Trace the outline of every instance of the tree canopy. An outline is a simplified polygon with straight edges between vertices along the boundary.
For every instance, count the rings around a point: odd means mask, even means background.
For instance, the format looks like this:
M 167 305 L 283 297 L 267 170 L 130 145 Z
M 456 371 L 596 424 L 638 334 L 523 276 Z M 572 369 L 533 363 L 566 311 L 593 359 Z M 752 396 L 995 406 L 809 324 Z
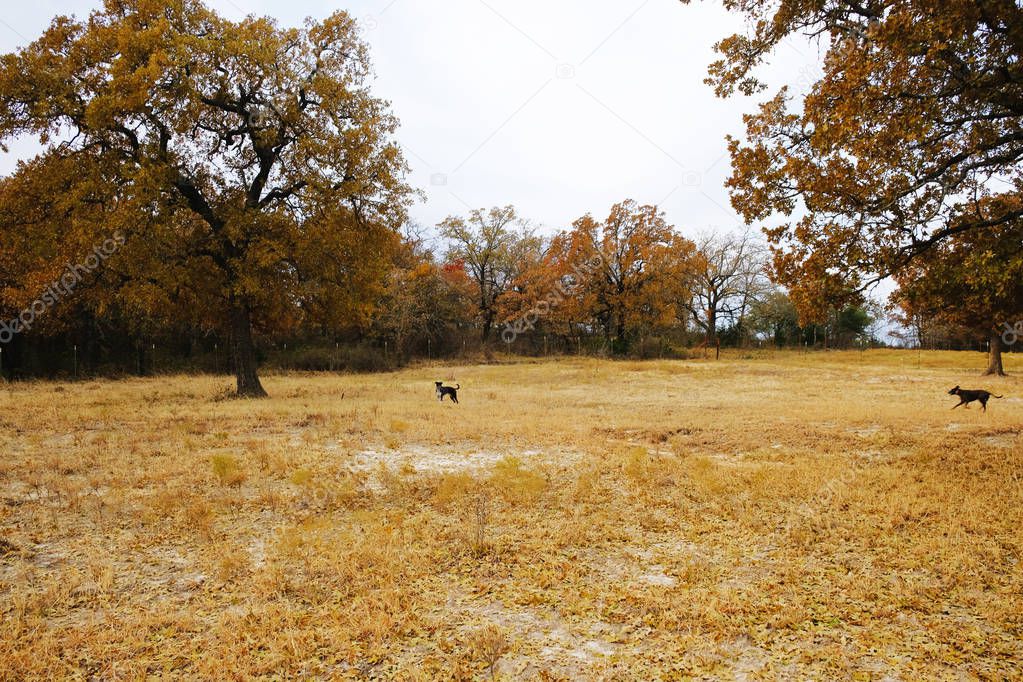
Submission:
M 588 214 L 575 221 L 571 232 L 569 257 L 574 262 L 594 263 L 596 267 L 588 268 L 581 282 L 580 295 L 589 301 L 592 315 L 604 330 L 606 338 L 622 349 L 628 344 L 630 332 L 643 325 L 668 324 L 679 316 L 676 306 L 683 299 L 687 300 L 697 255 L 695 244 L 677 233 L 655 206 L 639 204 L 631 199 L 613 205 L 606 219 L 599 221 Z
M 480 325 L 482 342 L 488 342 L 501 310 L 504 299 L 527 268 L 540 258 L 541 243 L 519 219 L 513 205 L 472 210 L 467 218 L 449 216 L 438 226 L 442 235 L 452 243 L 447 258 L 462 264 L 474 286 L 473 298 Z
M 1013 0 L 833 0 L 821 3 L 798 0 L 725 0 L 725 6 L 748 17 L 752 32 L 724 38 L 717 46 L 722 58 L 710 66 L 709 82 L 720 96 L 763 91 L 758 69 L 777 47 L 797 34 L 815 38 L 824 49 L 823 71 L 800 102 L 784 87 L 746 117 L 746 139 L 728 138 L 733 172 L 728 182 L 734 206 L 748 222 L 774 222 L 768 232 L 774 246 L 776 278 L 789 287 L 801 311 L 818 310 L 908 266 L 915 259 L 961 235 L 995 231 L 1023 216 L 1021 157 L 1023 153 L 1023 12 Z
M 22 261 L 16 282 L 4 282 L 3 296 L 10 306 L 30 301 L 41 284 L 118 230 L 126 244 L 95 276 L 109 286 L 92 289 L 93 294 L 152 316 L 187 314 L 195 323 L 223 328 L 231 337 L 239 394 L 262 395 L 252 337 L 253 329 L 288 325 L 298 316 L 347 316 L 366 311 L 367 288 L 381 281 L 411 194 L 404 181 L 405 163 L 392 137 L 397 125 L 385 102 L 370 94 L 368 53 L 352 18 L 342 11 L 300 28 L 281 28 L 273 19 L 252 17 L 231 23 L 195 0 L 110 0 L 83 20 L 58 16 L 40 38 L 18 52 L 0 57 L 0 141 L 34 134 L 46 148 L 0 184 L 0 254 L 31 243 L 35 258 Z

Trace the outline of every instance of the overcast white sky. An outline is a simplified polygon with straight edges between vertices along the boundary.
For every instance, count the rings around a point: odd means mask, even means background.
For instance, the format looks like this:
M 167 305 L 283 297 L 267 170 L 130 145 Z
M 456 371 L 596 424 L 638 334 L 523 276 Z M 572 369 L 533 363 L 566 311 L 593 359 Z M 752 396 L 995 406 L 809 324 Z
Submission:
M 468 209 L 513 203 L 524 217 L 549 230 L 563 228 L 587 212 L 603 218 L 612 204 L 626 198 L 660 205 L 670 221 L 686 234 L 735 229 L 741 222 L 731 207 L 723 183 L 729 172 L 724 135 L 742 133 L 741 113 L 753 110 L 759 98 L 717 99 L 703 81 L 715 41 L 744 27 L 739 19 L 711 1 L 683 5 L 675 0 L 625 0 L 617 2 L 518 0 L 354 0 L 343 5 L 317 0 L 211 0 L 207 3 L 231 19 L 251 13 L 276 17 L 282 25 L 299 25 L 305 16 L 321 18 L 340 8 L 357 17 L 372 48 L 377 94 L 389 100 L 403 125 L 398 136 L 413 170 L 409 181 L 426 192 L 427 199 L 413 207 L 413 218 L 428 228 L 450 214 L 465 213 Z M 101 0 L 39 0 L 8 5 L 0 19 L 0 52 L 10 52 L 36 38 L 57 14 L 87 15 Z M 808 84 L 817 70 L 817 50 L 795 41 L 780 48 L 769 72 L 774 83 Z M 31 156 L 37 147 L 25 140 L 0 160 L 0 173 L 10 172 L 19 156 Z

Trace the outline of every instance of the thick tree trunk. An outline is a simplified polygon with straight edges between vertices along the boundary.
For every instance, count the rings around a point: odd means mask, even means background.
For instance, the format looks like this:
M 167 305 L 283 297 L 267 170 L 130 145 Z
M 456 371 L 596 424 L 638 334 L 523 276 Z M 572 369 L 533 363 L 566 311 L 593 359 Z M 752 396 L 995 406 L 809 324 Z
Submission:
M 1002 342 L 1001 335 L 996 328 L 991 333 L 989 345 L 989 363 L 985 375 L 992 375 L 1005 376 L 1002 361 Z
M 149 374 L 146 343 L 142 340 L 136 341 L 136 370 L 137 376 L 144 377 Z
M 495 314 L 491 309 L 484 309 L 481 330 L 481 341 L 483 346 L 486 347 L 490 339 L 494 324 Z
M 265 397 L 267 393 L 262 386 L 257 373 L 257 361 L 254 342 L 252 337 L 251 314 L 248 304 L 234 300 L 230 305 L 230 314 L 232 358 L 237 384 L 237 396 L 242 397 Z
M 717 334 L 717 312 L 715 307 L 708 310 L 706 341 L 705 348 L 715 347 L 715 359 L 719 359 L 720 349 L 720 343 Z

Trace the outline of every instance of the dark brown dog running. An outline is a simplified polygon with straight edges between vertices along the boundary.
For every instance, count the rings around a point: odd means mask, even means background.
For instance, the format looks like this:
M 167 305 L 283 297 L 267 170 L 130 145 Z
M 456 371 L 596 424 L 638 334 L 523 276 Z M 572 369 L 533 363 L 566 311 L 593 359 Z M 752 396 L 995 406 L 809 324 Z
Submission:
M 995 395 L 985 390 L 969 390 L 961 389 L 958 385 L 950 390 L 949 394 L 959 396 L 960 402 L 951 408 L 954 409 L 961 405 L 966 405 L 966 410 L 970 402 L 979 401 L 982 406 L 982 411 L 986 411 L 986 406 L 987 402 L 991 397 L 1002 398 L 1003 396 Z

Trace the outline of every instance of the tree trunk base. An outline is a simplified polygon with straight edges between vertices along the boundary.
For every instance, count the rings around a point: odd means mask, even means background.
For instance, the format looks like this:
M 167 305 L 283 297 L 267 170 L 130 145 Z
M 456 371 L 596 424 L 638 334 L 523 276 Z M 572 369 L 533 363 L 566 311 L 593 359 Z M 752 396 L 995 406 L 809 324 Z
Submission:
M 982 376 L 1007 376 L 1003 369 L 1002 354 L 1002 339 L 1000 333 L 995 328 L 990 335 L 989 346 L 989 362 L 988 367 Z
M 252 337 L 251 314 L 247 303 L 234 302 L 230 309 L 232 351 L 235 374 L 237 383 L 236 396 L 242 398 L 260 398 L 267 397 L 267 393 L 261 384 L 257 371 L 257 361 L 254 342 Z
M 263 398 L 268 397 L 268 394 L 262 386 L 258 382 L 256 386 L 245 385 L 237 384 L 236 397 L 243 398 Z

